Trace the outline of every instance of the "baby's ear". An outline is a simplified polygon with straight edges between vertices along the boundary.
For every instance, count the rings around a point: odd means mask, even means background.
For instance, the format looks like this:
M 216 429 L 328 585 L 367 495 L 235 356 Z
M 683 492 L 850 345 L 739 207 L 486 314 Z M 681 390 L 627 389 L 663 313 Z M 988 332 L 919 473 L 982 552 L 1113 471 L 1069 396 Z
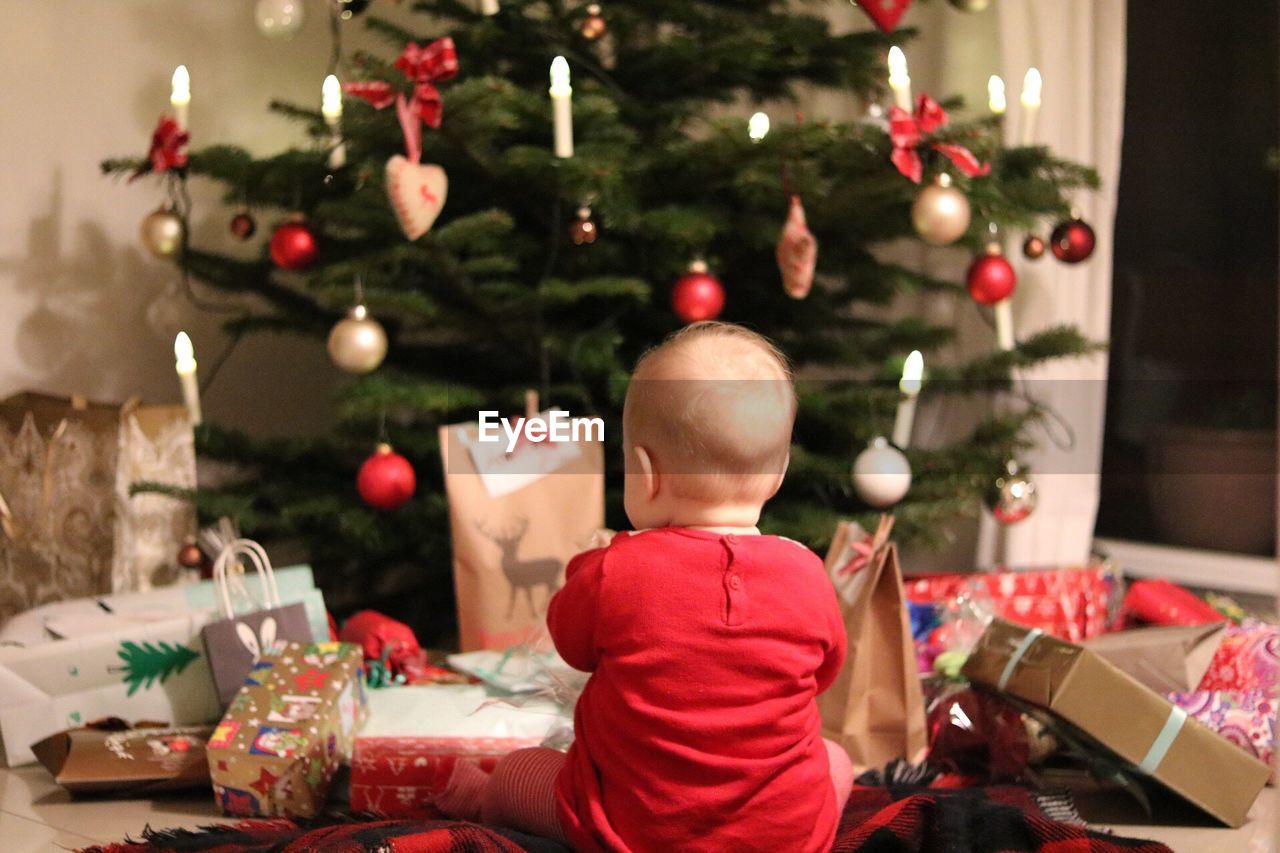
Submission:
M 789 467 L 790 457 L 789 451 L 780 470 L 778 473 L 770 491 L 768 498 L 771 499 L 779 491 L 784 480 Z
M 654 499 L 658 492 L 660 479 L 652 458 L 646 448 L 637 445 L 632 451 L 639 469 L 637 473 L 643 479 L 645 496 L 650 500 Z

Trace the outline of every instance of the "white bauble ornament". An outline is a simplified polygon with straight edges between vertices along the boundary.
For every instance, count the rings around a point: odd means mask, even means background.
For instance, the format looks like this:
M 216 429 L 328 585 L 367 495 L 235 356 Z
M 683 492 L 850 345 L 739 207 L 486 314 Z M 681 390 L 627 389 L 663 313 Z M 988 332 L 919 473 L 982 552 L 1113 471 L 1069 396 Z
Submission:
M 912 220 L 914 228 L 923 240 L 935 246 L 949 245 L 964 235 L 970 225 L 971 211 L 969 201 L 963 192 L 953 185 L 949 175 L 941 173 L 934 182 L 925 186 L 918 195 L 912 207 Z
M 293 36 L 302 26 L 305 19 L 304 5 L 302 0 L 258 0 L 254 12 L 257 28 L 263 35 L 272 38 L 285 38 Z
M 387 352 L 388 345 L 386 333 L 381 324 L 369 315 L 364 305 L 357 305 L 333 327 L 329 336 L 327 347 L 332 360 L 337 367 L 346 372 L 356 374 L 370 373 L 381 364 Z
M 897 504 L 908 492 L 912 479 L 912 472 L 906 456 L 883 437 L 876 437 L 869 446 L 858 455 L 852 467 L 852 480 L 854 488 L 860 499 L 871 506 L 883 509 Z

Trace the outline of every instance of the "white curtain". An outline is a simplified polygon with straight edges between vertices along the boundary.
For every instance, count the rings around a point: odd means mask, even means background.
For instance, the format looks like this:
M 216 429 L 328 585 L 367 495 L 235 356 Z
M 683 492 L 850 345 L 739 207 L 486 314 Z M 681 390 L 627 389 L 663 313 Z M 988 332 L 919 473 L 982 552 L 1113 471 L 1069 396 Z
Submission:
M 1032 141 L 1049 146 L 1057 155 L 1096 167 L 1103 185 L 1100 191 L 1078 193 L 1072 201 L 1096 232 L 1097 246 L 1089 262 L 1066 266 L 1049 255 L 1033 262 L 1021 257 L 1021 235 L 1010 241 L 1009 253 L 1020 278 L 1014 302 L 1015 328 L 1019 339 L 1054 325 L 1070 323 L 1092 340 L 1106 341 L 1109 335 L 1112 265 L 1112 239 L 1119 175 L 1125 79 L 1125 3 L 1119 0 L 1001 0 L 992 5 L 999 21 L 1000 71 L 1008 86 L 1007 142 L 1017 142 L 1021 119 L 1018 96 L 1025 70 L 1034 64 L 1043 76 L 1043 100 Z M 1024 459 L 1033 470 L 1039 496 L 1039 507 L 1029 519 L 1002 531 L 986 516 L 979 539 L 979 564 L 1000 561 L 1015 567 L 1067 565 L 1085 560 L 1089 553 L 1098 504 L 1105 405 L 1106 356 L 1101 354 L 1087 358 L 1054 361 L 1023 375 L 1030 394 L 1053 407 L 1067 421 L 1075 443 L 1069 450 L 1039 433 L 1037 448 Z M 1044 223 L 1041 230 L 1044 237 L 1053 223 Z

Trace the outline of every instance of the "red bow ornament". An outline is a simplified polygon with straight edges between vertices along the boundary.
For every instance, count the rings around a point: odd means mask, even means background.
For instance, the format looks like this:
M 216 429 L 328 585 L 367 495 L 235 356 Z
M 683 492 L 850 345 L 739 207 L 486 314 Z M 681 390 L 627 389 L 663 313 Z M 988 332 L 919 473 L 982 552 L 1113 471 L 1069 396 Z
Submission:
M 173 117 L 165 115 L 161 117 L 153 133 L 146 161 L 131 176 L 130 181 L 150 172 L 161 173 L 171 168 L 185 168 L 188 162 L 186 147 L 189 140 L 189 133 L 180 127 Z
M 394 102 L 404 136 L 407 159 L 413 163 L 420 162 L 422 123 L 436 130 L 441 124 L 443 107 L 441 94 L 434 83 L 450 79 L 456 75 L 459 69 L 455 45 L 451 37 L 444 37 L 424 46 L 409 42 L 393 64 L 415 85 L 411 95 L 394 91 L 390 83 L 382 81 L 353 82 L 342 85 L 345 92 L 366 101 L 376 109 L 382 109 Z
M 901 173 L 915 183 L 921 183 L 923 172 L 923 164 L 919 149 L 927 136 L 947 124 L 948 116 L 938 103 L 926 94 L 920 94 L 914 115 L 896 106 L 890 110 L 889 135 L 893 146 L 892 161 Z M 959 169 L 970 177 L 983 176 L 990 173 L 990 164 L 979 161 L 973 153 L 963 146 L 957 144 L 938 142 L 929 142 L 929 147 L 945 156 Z

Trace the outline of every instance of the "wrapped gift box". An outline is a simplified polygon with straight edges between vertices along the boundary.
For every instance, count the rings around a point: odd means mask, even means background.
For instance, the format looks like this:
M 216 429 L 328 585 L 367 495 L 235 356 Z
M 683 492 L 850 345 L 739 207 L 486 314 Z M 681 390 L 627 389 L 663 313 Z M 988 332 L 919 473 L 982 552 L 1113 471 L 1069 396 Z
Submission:
M 1204 677 L 1224 638 L 1225 622 L 1204 625 L 1152 627 L 1113 632 L 1090 639 L 1082 645 L 1105 658 L 1143 684 L 1160 693 L 1195 690 Z
M 1193 691 L 1166 695 L 1169 700 L 1228 741 L 1246 752 L 1273 767 L 1274 747 L 1276 740 L 1277 704 L 1274 695 L 1263 691 Z
M 495 697 L 481 685 L 430 685 L 394 687 L 369 692 L 370 720 L 355 745 L 350 788 L 351 810 L 399 818 L 422 818 L 438 816 L 433 802 L 443 793 L 459 762 L 471 763 L 489 773 L 501 757 L 517 749 L 538 746 L 555 729 L 572 724 L 556 703 L 542 699 L 521 699 L 519 708 Z
M 1114 569 L 1104 564 L 1087 567 L 1032 571 L 950 574 L 907 577 L 905 584 L 908 600 L 920 604 L 930 604 L 948 600 L 967 590 L 980 590 L 991 597 L 998 617 L 1041 630 L 1061 638 L 1076 642 L 1101 634 L 1108 629 L 1118 602 L 1118 578 Z
M 1274 691 L 1280 682 L 1280 627 L 1254 619 L 1247 619 L 1238 625 L 1228 625 L 1223 640 L 1198 686 L 1201 691 Z
M 1236 828 L 1244 823 L 1249 810 L 1269 775 L 1269 767 L 1230 743 L 1098 655 L 1086 649 L 1037 631 L 998 619 L 993 621 L 966 661 L 962 673 L 973 682 L 986 685 L 1047 710 L 1146 775 L 1225 824 Z
M 33 752 L 62 788 L 76 794 L 110 793 L 114 795 L 147 796 L 158 792 L 208 786 L 209 776 L 204 744 L 214 728 L 210 725 L 180 727 L 150 726 L 128 727 L 122 720 L 110 719 L 55 734 L 32 745 Z
M 342 643 L 287 643 L 279 653 L 263 656 L 256 664 L 206 745 L 215 798 L 224 814 L 252 816 L 272 815 L 313 817 L 322 809 L 330 781 L 338 767 L 350 758 L 356 732 L 366 717 L 367 707 L 361 647 Z

